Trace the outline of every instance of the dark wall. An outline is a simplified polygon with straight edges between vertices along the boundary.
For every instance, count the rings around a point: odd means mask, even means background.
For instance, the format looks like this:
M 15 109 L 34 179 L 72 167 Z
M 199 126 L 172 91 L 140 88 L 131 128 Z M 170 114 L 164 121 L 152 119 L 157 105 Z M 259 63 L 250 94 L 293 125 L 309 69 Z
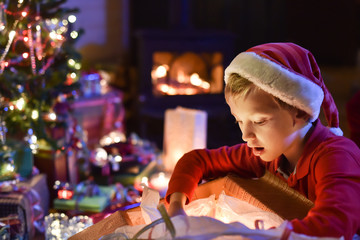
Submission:
M 336 0 L 307 0 L 297 1 L 275 0 L 153 0 L 131 0 L 131 27 L 133 31 L 145 28 L 159 28 L 163 29 L 178 28 L 210 29 L 227 30 L 236 34 L 236 48 L 238 52 L 245 50 L 250 47 L 261 43 L 279 41 L 292 41 L 299 44 L 308 49 L 314 54 L 320 64 L 349 65 L 355 65 L 357 50 L 359 43 L 359 3 L 355 0 L 340 1 Z

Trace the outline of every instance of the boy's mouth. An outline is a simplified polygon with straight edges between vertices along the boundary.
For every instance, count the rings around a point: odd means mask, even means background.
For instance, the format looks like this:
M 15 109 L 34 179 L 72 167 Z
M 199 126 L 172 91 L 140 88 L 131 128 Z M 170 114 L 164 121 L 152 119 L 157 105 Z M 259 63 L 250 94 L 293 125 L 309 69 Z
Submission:
M 254 147 L 253 150 L 254 155 L 259 156 L 264 152 L 264 147 Z

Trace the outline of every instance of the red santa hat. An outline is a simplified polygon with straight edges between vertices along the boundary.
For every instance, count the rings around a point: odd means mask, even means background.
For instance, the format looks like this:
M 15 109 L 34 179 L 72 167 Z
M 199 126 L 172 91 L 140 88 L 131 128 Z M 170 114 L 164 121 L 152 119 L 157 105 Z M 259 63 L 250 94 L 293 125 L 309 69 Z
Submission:
M 319 116 L 321 108 L 322 107 L 324 114 L 331 131 L 338 135 L 342 135 L 342 131 L 339 127 L 339 122 L 338 111 L 334 101 L 322 78 L 319 67 L 314 57 L 311 52 L 293 43 L 268 43 L 253 47 L 235 57 L 225 71 L 225 84 L 232 73 L 236 73 L 252 82 L 260 88 L 278 98 L 284 102 L 308 113 L 311 121 L 315 121 Z

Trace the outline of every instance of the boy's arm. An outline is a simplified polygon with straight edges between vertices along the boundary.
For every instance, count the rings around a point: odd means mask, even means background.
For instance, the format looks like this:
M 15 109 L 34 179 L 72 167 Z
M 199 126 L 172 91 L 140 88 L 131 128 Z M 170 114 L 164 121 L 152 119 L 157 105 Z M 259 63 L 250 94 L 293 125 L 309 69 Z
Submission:
M 167 203 L 170 203 L 170 197 L 173 193 L 178 192 L 183 193 L 186 197 L 185 205 L 186 204 L 191 201 L 193 194 L 201 179 L 211 179 L 224 176 L 231 172 L 244 177 L 259 177 L 263 175 L 264 171 L 264 167 L 261 159 L 254 156 L 249 148 L 244 143 L 230 147 L 223 147 L 216 149 L 199 149 L 186 153 L 177 163 L 171 177 L 167 193 L 165 198 Z
M 168 213 L 170 217 L 172 217 L 178 215 L 186 215 L 184 208 L 184 207 L 186 200 L 186 195 L 182 193 L 178 192 L 176 192 L 170 195 L 170 201 L 168 209 Z

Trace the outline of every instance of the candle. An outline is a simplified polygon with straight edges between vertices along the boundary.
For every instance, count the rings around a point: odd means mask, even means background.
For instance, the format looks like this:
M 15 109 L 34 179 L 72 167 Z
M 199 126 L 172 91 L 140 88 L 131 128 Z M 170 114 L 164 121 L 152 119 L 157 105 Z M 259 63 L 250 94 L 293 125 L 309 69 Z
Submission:
M 170 181 L 170 177 L 166 174 L 164 172 L 160 172 L 157 174 L 155 174 L 151 177 L 149 185 L 152 188 L 158 191 L 159 191 L 160 195 L 163 196 L 164 196 L 167 190 L 169 181 Z

